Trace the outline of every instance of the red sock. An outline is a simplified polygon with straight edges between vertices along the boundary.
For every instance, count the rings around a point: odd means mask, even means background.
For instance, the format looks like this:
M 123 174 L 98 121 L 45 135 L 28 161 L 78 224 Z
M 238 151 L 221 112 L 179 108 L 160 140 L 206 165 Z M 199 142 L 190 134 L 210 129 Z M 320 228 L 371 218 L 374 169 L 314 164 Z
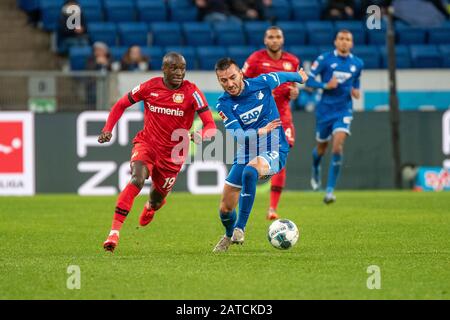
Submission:
M 284 167 L 281 171 L 272 177 L 271 182 L 270 204 L 270 208 L 276 210 L 280 199 L 282 190 L 285 186 L 286 176 L 286 171 Z
M 130 182 L 120 194 L 117 201 L 113 220 L 112 225 L 112 230 L 120 231 L 121 227 L 127 216 L 132 207 L 135 197 L 140 193 L 140 189 Z

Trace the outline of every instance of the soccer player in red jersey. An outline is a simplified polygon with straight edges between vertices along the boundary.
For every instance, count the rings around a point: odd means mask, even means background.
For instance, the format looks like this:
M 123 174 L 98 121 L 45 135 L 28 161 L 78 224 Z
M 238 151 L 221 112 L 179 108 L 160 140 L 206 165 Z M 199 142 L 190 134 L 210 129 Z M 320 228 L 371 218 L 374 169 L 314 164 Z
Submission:
M 242 70 L 245 77 L 252 78 L 259 76 L 260 74 L 280 71 L 289 72 L 293 72 L 298 71 L 300 63 L 299 59 L 295 56 L 287 52 L 283 51 L 284 38 L 282 30 L 276 26 L 271 26 L 266 30 L 264 40 L 266 48 L 252 53 L 246 61 Z M 296 99 L 299 93 L 299 89 L 295 83 L 286 83 L 273 90 L 273 95 L 277 106 L 284 131 L 290 147 L 293 147 L 295 140 L 295 131 L 290 106 L 290 100 Z M 285 186 L 286 176 L 286 169 L 284 169 L 272 177 L 271 182 L 270 205 L 267 215 L 268 220 L 278 219 L 277 209 L 282 190 Z
M 104 249 L 113 252 L 118 243 L 120 230 L 124 221 L 131 210 L 135 197 L 139 194 L 144 185 L 145 180 L 151 176 L 152 182 L 149 198 L 142 211 L 139 222 L 141 226 L 145 226 L 151 222 L 156 211 L 165 204 L 167 195 L 173 187 L 178 174 L 188 154 L 189 139 L 199 144 L 203 139 L 212 137 L 217 132 L 211 111 L 203 94 L 196 85 L 184 79 L 186 70 L 186 63 L 184 57 L 177 53 L 171 52 L 164 56 L 162 65 L 163 77 L 155 77 L 139 85 L 121 99 L 112 107 L 106 123 L 98 139 L 99 143 L 104 143 L 110 141 L 113 129 L 127 107 L 139 101 L 144 101 L 145 106 L 144 119 L 144 128 L 134 137 L 131 155 L 131 180 L 119 196 L 117 201 L 110 234 L 104 244 Z M 203 123 L 203 129 L 191 134 L 189 132 L 197 112 Z

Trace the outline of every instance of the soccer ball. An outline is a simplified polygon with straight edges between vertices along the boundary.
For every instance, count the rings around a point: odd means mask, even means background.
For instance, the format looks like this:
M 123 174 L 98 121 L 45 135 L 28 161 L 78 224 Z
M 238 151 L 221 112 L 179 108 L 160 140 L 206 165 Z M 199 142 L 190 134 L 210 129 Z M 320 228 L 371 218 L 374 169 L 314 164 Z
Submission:
M 290 248 L 295 245 L 298 240 L 299 236 L 299 231 L 295 223 L 287 219 L 278 219 L 273 222 L 270 226 L 268 230 L 268 240 L 274 247 L 278 249 L 285 250 Z

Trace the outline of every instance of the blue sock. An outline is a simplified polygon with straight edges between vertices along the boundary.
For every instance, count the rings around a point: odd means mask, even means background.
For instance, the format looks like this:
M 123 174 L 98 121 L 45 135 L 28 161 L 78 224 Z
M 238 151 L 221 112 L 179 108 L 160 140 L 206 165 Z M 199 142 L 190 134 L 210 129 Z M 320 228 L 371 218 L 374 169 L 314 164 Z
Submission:
M 339 174 L 342 163 L 343 156 L 340 154 L 333 153 L 329 169 L 328 177 L 328 181 L 326 191 L 326 193 L 332 193 L 334 190 Z
M 242 182 L 242 188 L 239 200 L 239 213 L 238 220 L 235 227 L 245 230 L 246 225 L 254 202 L 256 190 L 256 186 L 258 178 L 258 171 L 254 167 L 250 166 L 246 166 L 243 171 Z
M 319 177 L 320 168 L 320 164 L 322 157 L 322 156 L 318 154 L 317 149 L 317 147 L 315 147 L 312 154 L 313 156 L 313 171 L 315 179 L 318 179 Z
M 236 220 L 236 211 L 234 210 L 230 213 L 228 213 L 220 212 L 220 218 L 226 230 L 226 235 L 227 237 L 231 237 L 232 236 Z

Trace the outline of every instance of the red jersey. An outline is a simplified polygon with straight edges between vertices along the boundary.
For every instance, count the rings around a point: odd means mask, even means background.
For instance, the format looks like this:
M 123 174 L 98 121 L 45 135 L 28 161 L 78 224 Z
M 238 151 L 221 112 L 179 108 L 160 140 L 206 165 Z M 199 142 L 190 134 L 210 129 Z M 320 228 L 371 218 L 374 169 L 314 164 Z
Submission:
M 260 74 L 280 71 L 285 72 L 294 72 L 298 71 L 300 63 L 299 59 L 292 54 L 283 51 L 280 60 L 275 60 L 270 57 L 266 49 L 262 49 L 250 55 L 246 61 L 242 70 L 245 76 L 249 78 L 253 78 L 259 76 Z M 281 119 L 283 123 L 292 121 L 291 111 L 289 107 L 290 97 L 290 89 L 293 84 L 289 83 L 285 83 L 273 90 L 273 95 L 279 111 Z

